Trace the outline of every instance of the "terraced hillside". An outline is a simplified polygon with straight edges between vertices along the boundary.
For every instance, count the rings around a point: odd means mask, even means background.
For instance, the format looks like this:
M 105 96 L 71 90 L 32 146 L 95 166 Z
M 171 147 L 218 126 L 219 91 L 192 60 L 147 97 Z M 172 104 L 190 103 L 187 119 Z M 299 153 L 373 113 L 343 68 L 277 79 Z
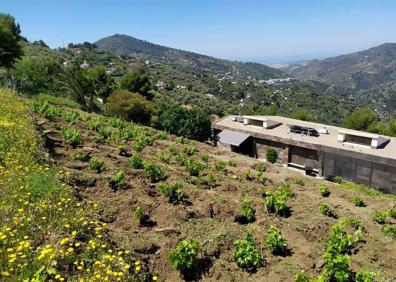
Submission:
M 47 151 L 48 171 L 54 171 L 53 181 L 62 181 L 55 198 L 45 195 L 30 199 L 23 211 L 31 220 L 25 225 L 31 228 L 18 229 L 18 212 L 25 199 L 17 200 L 19 196 L 31 197 L 30 185 L 13 186 L 11 179 L 17 179 L 20 170 L 10 175 L 11 162 L 7 161 L 0 172 L 0 179 L 7 190 L 2 190 L 1 222 L 0 247 L 0 268 L 1 278 L 13 280 L 41 275 L 48 279 L 102 279 L 106 274 L 109 280 L 145 280 L 174 281 L 191 280 L 214 281 L 309 281 L 320 276 L 317 281 L 393 281 L 396 276 L 396 239 L 395 198 L 358 185 L 347 183 L 336 184 L 314 179 L 275 165 L 231 153 L 224 150 L 114 118 L 108 118 L 65 106 L 59 107 L 43 102 L 30 104 L 31 114 Z M 0 125 L 2 130 L 9 123 L 21 123 L 12 112 L 15 102 L 24 114 L 24 123 L 29 124 L 25 104 L 8 94 L 7 99 L 0 99 L 0 109 L 8 109 L 8 115 L 1 114 Z M 29 238 L 23 239 L 35 248 L 25 250 L 31 259 L 22 270 L 8 260 L 9 254 L 15 254 L 19 264 L 18 241 L 9 238 L 13 232 L 17 238 L 25 235 Z M 35 262 L 42 253 L 36 246 L 42 246 L 51 256 L 40 269 Z M 69 240 L 74 243 L 72 254 L 62 253 L 62 242 L 69 244 Z M 15 147 L 21 161 L 31 148 Z M 78 219 L 83 217 L 94 226 L 87 228 Z M 43 201 L 54 209 L 37 209 Z M 30 239 L 35 230 L 41 230 L 35 239 Z M 24 140 L 25 134 L 15 135 L 15 139 Z M 96 250 L 88 249 L 94 241 Z M 62 210 L 62 204 L 71 208 Z M 31 123 L 29 132 L 34 135 Z M 114 264 L 120 259 L 124 264 Z M 6 197 L 6 191 L 14 193 Z M 40 196 L 41 190 L 35 186 Z M 59 201 L 61 210 L 57 210 Z

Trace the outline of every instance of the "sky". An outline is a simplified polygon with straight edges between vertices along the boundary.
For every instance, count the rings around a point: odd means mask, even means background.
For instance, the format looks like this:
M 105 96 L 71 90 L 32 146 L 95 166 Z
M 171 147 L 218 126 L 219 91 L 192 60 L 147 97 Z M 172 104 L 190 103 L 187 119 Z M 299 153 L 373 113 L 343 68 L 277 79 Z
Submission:
M 124 34 L 162 45 L 227 59 L 269 63 L 295 61 L 304 59 L 321 58 L 358 51 L 388 42 L 396 42 L 396 0 L 139 0 L 0 0 L 0 12 L 11 14 L 21 26 L 22 34 L 31 41 L 42 39 L 52 48 L 64 46 L 71 42 L 76 43 L 87 41 L 93 42 L 103 37 L 115 34 Z

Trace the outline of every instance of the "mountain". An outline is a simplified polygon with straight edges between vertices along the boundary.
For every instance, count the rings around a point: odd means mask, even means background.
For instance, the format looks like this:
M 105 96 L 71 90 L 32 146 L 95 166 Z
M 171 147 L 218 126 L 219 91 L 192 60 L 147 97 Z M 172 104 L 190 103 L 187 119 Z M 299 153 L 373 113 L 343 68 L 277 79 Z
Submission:
M 315 80 L 330 84 L 333 87 L 337 87 L 340 94 L 349 94 L 359 98 L 374 99 L 382 104 L 392 102 L 392 106 L 395 107 L 396 95 L 396 43 L 387 43 L 366 50 L 321 60 L 314 60 L 300 64 L 291 65 L 284 70 L 297 78 L 305 80 Z
M 281 71 L 262 64 L 249 62 L 245 63 L 220 59 L 187 51 L 180 50 L 155 44 L 126 35 L 120 35 L 118 34 L 103 38 L 95 42 L 96 47 L 108 52 L 114 52 L 120 54 L 140 57 L 151 61 L 155 63 L 167 63 L 191 71 L 206 72 L 210 72 L 217 75 L 230 76 L 234 78 L 248 78 L 265 79 L 286 77 L 285 73 Z

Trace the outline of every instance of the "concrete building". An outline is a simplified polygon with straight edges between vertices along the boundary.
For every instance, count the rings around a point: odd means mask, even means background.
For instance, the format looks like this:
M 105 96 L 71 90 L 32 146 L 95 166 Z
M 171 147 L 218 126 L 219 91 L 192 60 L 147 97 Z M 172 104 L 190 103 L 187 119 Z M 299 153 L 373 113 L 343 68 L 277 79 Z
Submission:
M 272 147 L 278 151 L 278 163 L 284 165 L 304 170 L 308 173 L 331 180 L 338 176 L 348 180 L 374 187 L 384 192 L 396 194 L 396 139 L 380 135 L 298 120 L 277 116 L 227 116 L 217 121 L 212 124 L 214 145 L 229 147 L 233 151 L 261 159 L 265 159 L 267 148 Z

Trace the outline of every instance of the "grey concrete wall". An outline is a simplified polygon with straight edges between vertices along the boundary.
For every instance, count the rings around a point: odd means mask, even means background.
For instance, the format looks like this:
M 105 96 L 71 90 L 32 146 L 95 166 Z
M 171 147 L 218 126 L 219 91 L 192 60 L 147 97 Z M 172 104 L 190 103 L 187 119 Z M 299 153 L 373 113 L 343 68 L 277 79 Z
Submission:
M 326 178 L 330 179 L 336 176 L 341 176 L 343 179 L 359 183 L 376 188 L 386 193 L 396 194 L 396 166 L 391 166 L 373 162 L 369 160 L 355 158 L 337 154 L 322 152 L 322 159 L 324 167 L 323 176 Z

